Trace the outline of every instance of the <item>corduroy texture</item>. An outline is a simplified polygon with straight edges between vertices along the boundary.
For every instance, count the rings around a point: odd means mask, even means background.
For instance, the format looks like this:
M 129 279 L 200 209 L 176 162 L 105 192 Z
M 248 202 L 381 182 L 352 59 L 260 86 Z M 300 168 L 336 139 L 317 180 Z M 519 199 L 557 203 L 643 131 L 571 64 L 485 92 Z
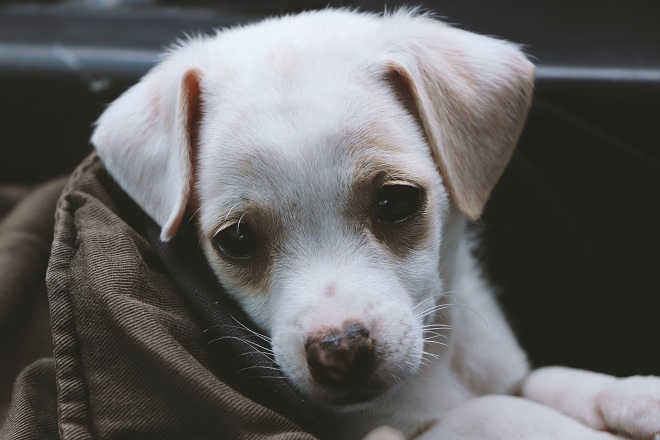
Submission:
M 5 417 L 14 380 L 23 368 L 40 357 L 51 356 L 50 331 L 48 324 L 48 311 L 44 281 L 50 250 L 53 232 L 55 204 L 67 179 L 60 178 L 33 190 L 27 187 L 0 188 L 0 273 L 0 422 Z
M 58 438 L 57 413 L 57 392 L 55 380 L 55 361 L 51 358 L 38 360 L 22 371 L 16 382 L 10 412 L 0 432 L 0 437 L 4 440 L 40 439 L 51 439 Z
M 9 415 L 2 431 L 3 438 L 52 438 L 56 433 L 64 439 L 107 438 L 167 438 L 286 439 L 314 439 L 289 419 L 239 393 L 214 374 L 217 362 L 228 362 L 232 359 L 211 359 L 203 335 L 204 325 L 193 312 L 144 236 L 144 215 L 115 184 L 93 153 L 74 173 L 58 203 L 52 252 L 47 274 L 55 362 L 42 360 L 25 370 L 16 383 Z

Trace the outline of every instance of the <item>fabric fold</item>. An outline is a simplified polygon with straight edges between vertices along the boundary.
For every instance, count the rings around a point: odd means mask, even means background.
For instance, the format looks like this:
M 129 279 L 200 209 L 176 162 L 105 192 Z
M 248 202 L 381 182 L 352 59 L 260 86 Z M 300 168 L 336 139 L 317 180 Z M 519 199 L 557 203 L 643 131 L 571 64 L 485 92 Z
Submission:
M 293 390 L 287 395 L 268 381 L 237 374 L 234 357 L 255 349 L 239 335 L 211 350 L 206 330 L 217 325 L 207 322 L 174 280 L 147 236 L 145 215 L 112 180 L 96 155 L 92 154 L 74 171 L 57 204 L 55 229 L 46 279 L 53 341 L 53 358 L 39 361 L 24 370 L 14 386 L 12 405 L 2 431 L 2 438 L 114 439 L 118 438 L 163 439 L 202 438 L 303 440 L 316 438 L 301 428 L 301 422 L 311 426 L 312 413 L 280 413 L 297 394 Z M 274 409 L 273 401 L 278 401 L 280 406 Z

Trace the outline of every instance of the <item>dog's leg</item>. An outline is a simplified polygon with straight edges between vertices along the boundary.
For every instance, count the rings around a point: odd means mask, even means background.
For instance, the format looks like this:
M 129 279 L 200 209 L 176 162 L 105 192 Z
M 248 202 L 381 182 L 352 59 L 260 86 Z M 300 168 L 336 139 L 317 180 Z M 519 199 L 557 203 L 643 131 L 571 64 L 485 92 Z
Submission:
M 525 440 L 529 439 L 542 440 L 578 439 L 585 440 L 614 440 L 623 438 L 612 434 L 595 430 L 552 408 L 523 398 L 503 395 L 490 395 L 473 399 L 449 412 L 438 424 L 414 439 L 419 440 Z
M 622 379 L 602 374 L 561 367 L 546 367 L 532 372 L 523 385 L 522 392 L 523 396 L 556 409 L 596 429 L 617 432 L 635 439 L 660 439 L 660 378 L 653 376 L 636 376 Z

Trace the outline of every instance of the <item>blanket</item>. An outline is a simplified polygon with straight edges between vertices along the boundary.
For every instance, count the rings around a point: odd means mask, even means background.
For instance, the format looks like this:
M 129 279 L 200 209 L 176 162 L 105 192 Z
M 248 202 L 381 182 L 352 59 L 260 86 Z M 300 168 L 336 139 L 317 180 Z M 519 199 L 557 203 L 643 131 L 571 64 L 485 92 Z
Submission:
M 14 386 L 12 401 L 0 435 L 2 439 L 25 438 L 205 438 L 310 439 L 323 434 L 323 424 L 285 380 L 266 368 L 245 370 L 245 365 L 266 366 L 273 361 L 256 353 L 248 331 L 243 328 L 247 321 L 234 306 L 222 308 L 228 302 L 212 279 L 207 286 L 186 285 L 198 297 L 206 294 L 202 308 L 191 305 L 193 297 L 181 293 L 181 286 L 189 281 L 171 274 L 149 240 L 149 220 L 113 182 L 93 153 L 73 174 L 57 204 L 55 228 L 45 285 L 39 285 L 38 269 L 43 270 L 48 259 L 48 221 L 38 245 L 18 245 L 41 251 L 32 264 L 15 260 L 13 264 L 32 269 L 29 277 L 36 286 L 25 286 L 21 301 L 28 303 L 35 296 L 48 292 L 53 349 L 51 356 L 35 360 L 20 373 Z M 39 218 L 50 218 L 49 212 L 62 186 L 61 180 L 41 189 L 22 203 L 46 211 Z M 17 323 L 3 318 L 3 339 L 9 339 L 18 330 Z M 18 365 L 3 373 L 5 379 L 27 362 Z M 11 227 L 13 219 L 5 218 L 3 228 Z M 16 358 L 10 353 L 3 353 L 3 359 Z M 17 208 L 11 217 L 22 215 Z M 13 270 L 2 265 L 3 273 Z

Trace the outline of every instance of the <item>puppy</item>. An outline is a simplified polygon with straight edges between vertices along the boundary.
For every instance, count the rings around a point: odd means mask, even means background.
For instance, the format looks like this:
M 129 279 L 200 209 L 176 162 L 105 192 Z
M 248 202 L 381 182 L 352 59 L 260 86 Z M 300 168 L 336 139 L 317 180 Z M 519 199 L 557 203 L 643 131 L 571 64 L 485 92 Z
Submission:
M 503 439 L 568 439 L 651 438 L 660 431 L 660 380 L 651 376 L 624 379 L 561 368 L 542 369 L 530 374 L 528 364 L 472 257 L 465 221 L 478 218 L 518 139 L 532 96 L 534 67 L 514 44 L 458 30 L 424 15 L 404 10 L 382 16 L 341 10 L 327 10 L 273 19 L 184 41 L 168 53 L 160 64 L 117 100 L 100 117 L 92 141 L 107 168 L 124 190 L 161 226 L 163 241 L 176 236 L 186 211 L 194 212 L 204 253 L 222 285 L 271 339 L 276 364 L 304 396 L 340 414 L 336 438 Z

